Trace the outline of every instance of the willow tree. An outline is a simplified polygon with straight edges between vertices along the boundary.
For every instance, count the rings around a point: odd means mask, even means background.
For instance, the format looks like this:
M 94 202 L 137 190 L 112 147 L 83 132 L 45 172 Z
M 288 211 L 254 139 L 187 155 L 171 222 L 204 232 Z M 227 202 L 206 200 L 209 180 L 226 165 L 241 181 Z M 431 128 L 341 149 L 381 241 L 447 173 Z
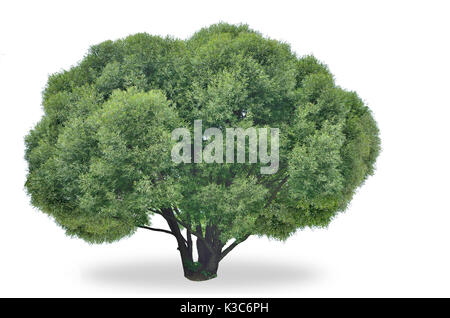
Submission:
M 312 56 L 297 57 L 288 44 L 267 38 L 243 25 L 216 24 L 201 30 L 185 41 L 142 33 L 92 46 L 82 61 L 68 70 L 51 75 L 43 94 L 44 116 L 26 137 L 26 157 L 29 167 L 26 186 L 33 205 L 52 217 L 68 234 L 92 243 L 113 242 L 132 235 L 139 227 L 175 236 L 186 278 L 204 281 L 216 276 L 219 262 L 233 249 L 252 235 L 263 236 L 285 240 L 298 229 L 327 226 L 337 213 L 345 210 L 356 190 L 374 171 L 374 164 L 380 148 L 377 126 L 369 109 L 355 93 L 337 87 L 327 67 Z M 202 120 L 203 126 L 221 128 L 276 127 L 280 131 L 279 163 L 278 172 L 271 174 L 261 174 L 261 163 L 177 163 L 171 160 L 172 141 L 171 132 L 180 127 L 192 129 L 194 120 Z M 161 216 L 168 224 L 167 229 L 152 228 L 151 219 Z M 196 244 L 198 260 L 192 256 Z

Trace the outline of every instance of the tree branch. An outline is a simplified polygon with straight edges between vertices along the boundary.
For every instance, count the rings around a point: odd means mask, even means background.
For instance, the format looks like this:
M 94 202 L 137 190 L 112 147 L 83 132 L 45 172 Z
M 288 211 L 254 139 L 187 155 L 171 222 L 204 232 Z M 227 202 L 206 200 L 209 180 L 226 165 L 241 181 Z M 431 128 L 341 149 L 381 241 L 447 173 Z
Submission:
M 251 234 L 246 234 L 242 239 L 238 240 L 236 240 L 231 244 L 221 253 L 219 261 L 220 260 L 221 260 L 230 252 L 238 245 L 246 240 L 250 235 Z
M 212 247 L 209 243 L 201 234 L 196 231 L 193 231 L 190 226 L 177 218 L 173 215 L 165 214 L 157 212 L 154 213 L 156 213 L 161 214 L 163 217 L 171 219 L 177 222 L 184 227 L 189 230 L 190 233 L 195 236 L 203 242 L 210 252 L 215 253 L 214 249 Z
M 145 229 L 158 232 L 161 232 L 173 235 L 175 236 L 176 235 L 172 232 L 171 231 L 162 229 L 156 228 L 151 227 L 142 225 L 135 225 L 136 227 Z M 119 217 L 113 216 L 111 217 L 115 219 L 122 220 Z
M 175 217 L 172 217 L 173 213 L 171 209 L 164 209 L 159 212 L 157 211 L 153 211 L 158 214 L 159 214 L 165 219 L 178 242 L 180 247 L 183 243 L 185 248 L 189 247 L 188 246 L 188 242 L 181 232 L 179 226 Z
M 279 192 L 284 184 L 287 182 L 288 178 L 288 176 L 285 176 L 275 190 L 272 194 L 268 201 L 264 207 L 267 208 L 276 197 L 276 196 Z
M 211 253 L 215 253 L 215 251 L 209 243 L 201 234 L 196 231 L 193 231 L 189 225 L 180 220 L 172 213 L 172 215 L 158 211 L 154 209 L 148 209 L 151 211 L 157 214 L 159 214 L 165 218 L 168 218 L 176 222 L 181 225 L 185 228 L 189 230 L 190 234 L 194 235 L 195 236 L 202 241 Z M 186 242 L 187 244 L 187 240 L 183 238 Z
M 169 234 L 174 235 L 174 233 L 170 231 L 162 229 L 154 228 L 151 227 L 138 225 L 138 226 L 136 227 L 141 228 L 153 231 L 168 233 Z
M 188 228 L 186 228 L 186 239 L 188 247 L 189 250 L 192 255 L 192 253 L 193 247 L 191 231 L 190 232 L 190 227 Z M 187 215 L 188 222 L 191 227 L 191 219 L 189 213 Z

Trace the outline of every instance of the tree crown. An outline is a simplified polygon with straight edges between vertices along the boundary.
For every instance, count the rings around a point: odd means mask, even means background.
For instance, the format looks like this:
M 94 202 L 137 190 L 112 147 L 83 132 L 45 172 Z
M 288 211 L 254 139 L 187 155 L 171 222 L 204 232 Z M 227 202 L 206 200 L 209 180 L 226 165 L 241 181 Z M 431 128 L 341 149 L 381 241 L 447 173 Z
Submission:
M 92 47 L 80 63 L 69 70 L 51 75 L 43 94 L 44 117 L 26 137 L 26 159 L 29 165 L 26 187 L 31 196 L 32 204 L 53 217 L 68 233 L 94 243 L 111 242 L 132 234 L 139 225 L 150 225 L 152 216 L 162 209 L 173 208 L 181 222 L 193 229 L 214 225 L 214 230 L 222 242 L 255 234 L 284 239 L 300 228 L 326 226 L 339 211 L 345 210 L 355 191 L 374 170 L 374 164 L 380 148 L 377 126 L 369 109 L 358 96 L 337 86 L 328 68 L 311 56 L 297 57 L 286 43 L 267 38 L 243 25 L 217 24 L 201 30 L 185 41 L 171 38 L 163 38 L 142 33 L 115 41 L 107 41 Z M 280 155 L 278 172 L 272 175 L 261 175 L 260 164 L 205 164 L 175 164 L 170 158 L 172 130 L 179 127 L 191 129 L 193 121 L 199 119 L 208 127 L 275 127 L 280 129 Z

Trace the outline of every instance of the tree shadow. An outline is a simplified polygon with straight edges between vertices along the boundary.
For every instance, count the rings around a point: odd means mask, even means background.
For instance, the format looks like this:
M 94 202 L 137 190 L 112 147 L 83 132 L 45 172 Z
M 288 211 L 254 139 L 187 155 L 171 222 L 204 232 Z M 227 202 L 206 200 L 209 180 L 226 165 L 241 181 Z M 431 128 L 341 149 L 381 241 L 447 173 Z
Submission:
M 198 293 L 211 295 L 232 292 L 235 297 L 239 294 L 259 294 L 273 288 L 286 288 L 293 289 L 300 288 L 317 280 L 320 276 L 318 268 L 309 264 L 295 263 L 285 263 L 271 259 L 233 259 L 220 265 L 217 279 L 201 282 L 192 282 L 183 277 L 181 268 L 176 259 L 169 258 L 165 259 L 141 259 L 137 258 L 113 263 L 95 263 L 81 271 L 83 279 L 98 286 L 123 291 L 144 292 L 154 292 L 161 296 L 168 293 L 173 294 L 184 294 L 193 297 Z

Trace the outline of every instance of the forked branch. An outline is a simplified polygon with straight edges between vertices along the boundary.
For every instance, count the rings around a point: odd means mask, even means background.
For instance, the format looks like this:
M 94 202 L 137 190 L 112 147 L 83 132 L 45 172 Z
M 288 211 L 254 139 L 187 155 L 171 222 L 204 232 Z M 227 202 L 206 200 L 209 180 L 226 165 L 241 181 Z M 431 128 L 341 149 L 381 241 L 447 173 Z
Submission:
M 209 243 L 203 236 L 201 233 L 192 230 L 190 225 L 189 225 L 182 221 L 178 218 L 172 213 L 164 213 L 153 209 L 149 209 L 153 212 L 159 214 L 165 218 L 168 219 L 175 221 L 189 231 L 189 234 L 191 234 L 195 236 L 200 240 L 203 242 L 210 252 L 215 253 L 214 249 L 212 247 Z

